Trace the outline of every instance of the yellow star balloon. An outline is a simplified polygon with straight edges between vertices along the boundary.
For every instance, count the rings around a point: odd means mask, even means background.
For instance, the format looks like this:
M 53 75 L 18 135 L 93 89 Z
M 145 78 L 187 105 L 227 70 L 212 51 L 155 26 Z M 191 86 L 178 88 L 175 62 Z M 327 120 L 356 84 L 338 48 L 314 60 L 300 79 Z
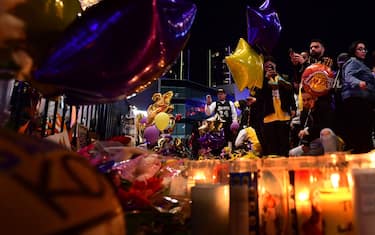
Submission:
M 225 61 L 233 77 L 235 83 L 238 89 L 242 91 L 247 87 L 251 92 L 255 87 L 262 88 L 263 80 L 263 57 L 256 52 L 243 38 L 240 38 L 236 48 L 234 52 L 230 55 L 225 57 Z

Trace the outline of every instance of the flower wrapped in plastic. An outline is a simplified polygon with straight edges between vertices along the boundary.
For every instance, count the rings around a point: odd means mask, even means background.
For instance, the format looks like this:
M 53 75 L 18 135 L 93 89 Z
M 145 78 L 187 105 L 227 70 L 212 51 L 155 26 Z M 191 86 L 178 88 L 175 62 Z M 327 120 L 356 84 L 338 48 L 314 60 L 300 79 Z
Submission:
M 115 136 L 110 139 L 103 141 L 97 141 L 90 144 L 76 151 L 81 155 L 89 160 L 90 164 L 94 166 L 104 173 L 110 171 L 115 163 L 130 159 L 136 156 L 147 153 L 148 151 L 144 149 L 135 147 L 131 147 L 127 146 L 131 141 L 131 137 L 127 136 Z
M 185 167 L 183 159 L 163 156 L 155 153 L 147 153 L 125 161 L 115 163 L 110 173 L 108 174 L 117 192 L 118 197 L 127 215 L 128 228 L 130 234 L 137 234 L 141 232 L 145 234 L 173 234 L 178 231 L 188 231 L 188 225 L 185 220 L 190 217 L 190 201 L 184 193 L 177 195 L 171 195 L 172 189 L 172 183 L 176 187 L 177 178 L 181 179 L 185 169 Z M 186 181 L 179 181 L 178 189 L 186 185 Z

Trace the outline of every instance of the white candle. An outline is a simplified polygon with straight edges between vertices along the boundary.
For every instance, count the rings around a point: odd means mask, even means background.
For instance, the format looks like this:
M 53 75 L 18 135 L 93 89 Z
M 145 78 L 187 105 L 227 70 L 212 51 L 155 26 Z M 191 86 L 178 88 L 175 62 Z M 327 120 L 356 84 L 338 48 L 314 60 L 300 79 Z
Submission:
M 352 174 L 354 183 L 353 194 L 353 204 L 354 211 L 355 225 L 356 235 L 371 235 L 375 234 L 375 168 L 370 169 L 352 169 Z
M 192 204 L 191 216 L 192 220 L 192 235 L 228 235 L 229 207 L 229 185 L 213 184 L 198 184 L 191 188 Z

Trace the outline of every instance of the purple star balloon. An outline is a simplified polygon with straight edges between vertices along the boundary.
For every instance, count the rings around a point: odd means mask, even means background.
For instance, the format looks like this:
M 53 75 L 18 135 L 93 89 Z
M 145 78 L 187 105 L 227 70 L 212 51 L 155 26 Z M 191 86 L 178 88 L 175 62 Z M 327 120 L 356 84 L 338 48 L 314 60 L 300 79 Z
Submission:
M 280 34 L 282 28 L 280 22 L 277 12 L 272 8 L 269 0 L 266 0 L 258 9 L 254 9 L 247 5 L 247 23 L 248 43 L 253 46 L 257 46 L 261 49 L 270 54 L 272 50 L 276 45 L 278 41 Z

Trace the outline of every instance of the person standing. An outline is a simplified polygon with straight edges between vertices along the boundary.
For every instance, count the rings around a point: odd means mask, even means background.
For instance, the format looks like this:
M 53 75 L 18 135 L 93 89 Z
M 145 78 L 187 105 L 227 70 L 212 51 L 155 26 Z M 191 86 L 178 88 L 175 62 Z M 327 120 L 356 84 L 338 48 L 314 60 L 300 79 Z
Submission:
M 270 57 L 265 57 L 263 66 L 265 75 L 262 88 L 257 96 L 257 102 L 259 101 L 263 107 L 263 143 L 261 143 L 263 151 L 263 155 L 272 155 L 287 156 L 289 151 L 290 129 L 289 123 L 292 117 L 294 117 L 296 113 L 296 106 L 294 97 L 292 84 L 287 81 L 277 73 L 276 63 L 273 57 L 269 56 Z
M 315 38 L 310 41 L 309 50 L 309 55 L 306 59 L 300 54 L 292 52 L 289 53 L 290 58 L 293 65 L 294 71 L 292 79 L 294 86 L 296 95 L 298 93 L 298 108 L 300 112 L 303 108 L 302 95 L 302 89 L 303 85 L 302 76 L 306 69 L 310 66 L 314 64 L 322 64 L 333 70 L 333 59 L 326 55 L 326 49 L 325 45 L 322 40 Z M 332 88 L 326 87 L 327 92 L 318 96 L 316 102 L 321 104 L 321 106 L 329 107 L 332 113 L 335 113 L 335 105 L 333 97 L 333 92 L 331 92 Z
M 352 150 L 352 153 L 366 153 L 372 150 L 374 146 L 373 145 L 372 133 L 374 122 L 374 110 L 373 110 L 375 102 L 375 80 L 374 75 L 369 67 L 365 64 L 365 60 L 367 53 L 366 45 L 364 41 L 354 41 L 349 47 L 348 53 L 351 57 L 343 66 L 343 80 L 342 95 L 344 112 L 345 130 L 343 136 L 345 143 L 349 150 Z
M 322 40 L 318 39 L 313 39 L 310 41 L 308 57 L 301 53 L 297 53 L 290 49 L 289 54 L 291 62 L 293 66 L 293 72 L 291 76 L 293 84 L 294 84 L 295 92 L 298 93 L 301 81 L 301 77 L 305 69 L 309 66 L 315 63 L 320 63 L 326 65 L 331 68 L 333 64 L 333 59 L 326 55 L 325 51 L 326 49 L 324 44 Z
M 225 140 L 226 143 L 231 147 L 234 141 L 234 135 L 230 128 L 231 126 L 234 122 L 238 123 L 236 109 L 234 103 L 231 101 L 226 99 L 226 93 L 224 89 L 220 88 L 218 89 L 217 90 L 217 101 L 213 101 L 211 96 L 207 94 L 206 98 L 205 113 L 210 116 L 211 115 L 216 115 L 223 121 L 223 125 Z

